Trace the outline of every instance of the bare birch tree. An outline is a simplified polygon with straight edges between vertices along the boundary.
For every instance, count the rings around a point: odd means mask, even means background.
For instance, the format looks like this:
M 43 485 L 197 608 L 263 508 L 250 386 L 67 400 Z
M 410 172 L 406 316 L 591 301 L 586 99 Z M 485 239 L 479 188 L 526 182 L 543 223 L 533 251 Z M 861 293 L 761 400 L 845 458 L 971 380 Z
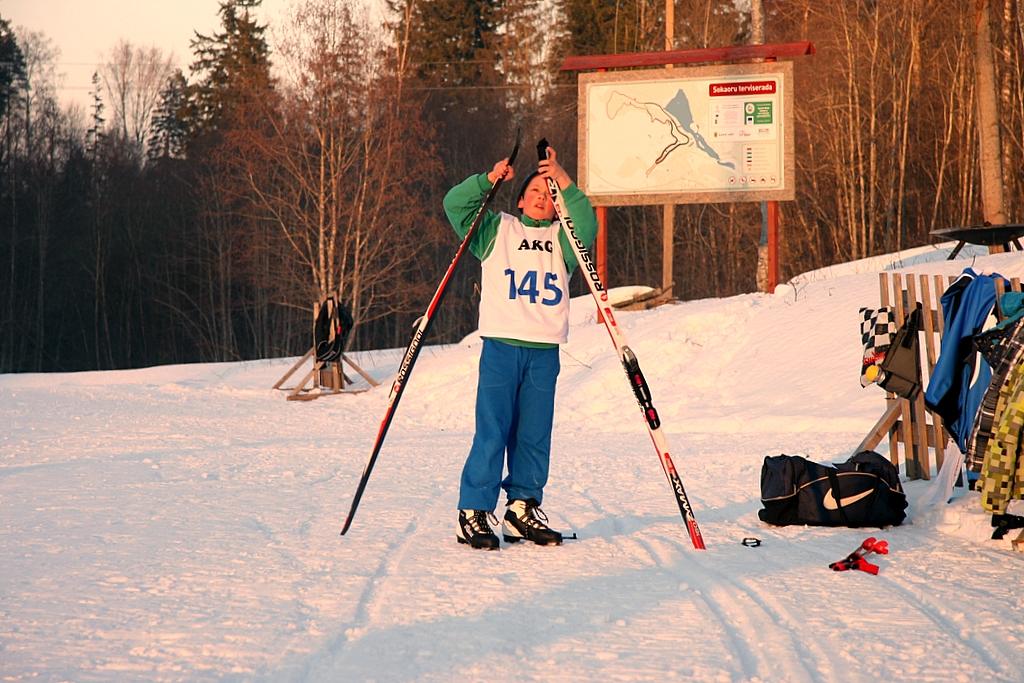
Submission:
M 106 63 L 101 66 L 100 73 L 104 86 L 107 103 L 111 106 L 112 119 L 110 123 L 111 130 L 136 147 L 140 158 L 150 134 L 150 124 L 154 110 L 159 101 L 161 91 L 173 71 L 172 57 L 164 55 L 160 49 L 155 47 L 144 48 L 136 46 L 122 39 L 110 52 Z
M 431 222 L 419 213 L 410 193 L 420 184 L 430 185 L 433 168 L 424 155 L 423 131 L 418 129 L 416 115 L 398 99 L 404 77 L 399 56 L 397 68 L 387 69 L 377 60 L 384 50 L 367 21 L 353 5 L 343 0 L 308 0 L 295 8 L 288 29 L 279 42 L 282 99 L 280 112 L 266 112 L 266 131 L 248 131 L 238 141 L 238 162 L 256 207 L 274 224 L 281 247 L 276 257 L 288 261 L 292 281 L 283 295 L 286 305 L 309 309 L 313 302 L 335 291 L 350 305 L 358 325 L 407 309 L 406 272 L 429 241 Z
M 1001 138 L 994 61 L 992 52 L 990 0 L 975 0 L 975 53 L 977 76 L 976 86 L 980 143 L 981 183 L 983 214 L 986 222 L 993 224 L 1005 224 Z

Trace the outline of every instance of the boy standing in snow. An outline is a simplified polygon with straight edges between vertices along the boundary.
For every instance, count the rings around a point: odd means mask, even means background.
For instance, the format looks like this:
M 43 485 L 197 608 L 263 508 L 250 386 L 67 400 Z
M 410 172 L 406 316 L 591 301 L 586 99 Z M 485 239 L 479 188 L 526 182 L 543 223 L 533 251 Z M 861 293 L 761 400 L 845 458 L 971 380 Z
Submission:
M 545 180 L 551 177 L 561 189 L 578 238 L 589 246 L 597 232 L 596 218 L 589 200 L 558 163 L 555 150 L 549 147 L 549 156 L 525 179 L 517 196 L 521 217 L 487 211 L 468 248 L 482 261 L 482 277 L 479 328 L 483 340 L 477 393 L 475 437 L 461 476 L 457 540 L 474 548 L 497 549 L 500 543 L 491 526 L 501 487 L 509 500 L 502 524 L 505 541 L 528 540 L 541 545 L 562 544 L 562 534 L 549 528 L 540 505 L 548 476 L 556 378 L 560 369 L 558 344 L 568 341 L 569 279 L 578 262 L 558 222 L 554 222 L 554 209 Z M 489 188 L 500 178 L 511 179 L 515 173 L 506 158 L 496 163 L 489 173 L 474 175 L 452 188 L 444 198 L 444 209 L 457 234 L 464 237 Z M 502 481 L 506 450 L 508 474 Z

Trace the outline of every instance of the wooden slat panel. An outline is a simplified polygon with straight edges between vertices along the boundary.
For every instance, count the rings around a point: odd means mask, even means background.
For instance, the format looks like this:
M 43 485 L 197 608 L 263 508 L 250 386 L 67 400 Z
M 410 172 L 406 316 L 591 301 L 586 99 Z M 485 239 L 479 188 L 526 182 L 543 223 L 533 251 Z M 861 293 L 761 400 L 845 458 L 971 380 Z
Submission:
M 936 330 L 938 334 L 941 349 L 941 343 L 944 332 L 944 315 L 941 304 L 941 298 L 945 291 L 948 285 L 944 277 L 940 275 L 934 276 L 935 288 L 935 306 L 934 310 L 936 323 Z M 940 449 L 944 452 L 945 444 L 948 443 L 948 438 L 944 429 L 943 421 L 941 417 L 933 413 L 932 416 L 936 434 L 939 435 L 941 444 Z M 950 277 L 948 281 L 951 283 L 954 278 Z
M 897 317 L 895 321 L 898 328 L 903 323 L 905 314 L 904 309 L 904 300 L 902 294 L 904 288 L 902 275 L 899 273 L 893 273 L 891 277 L 892 281 L 892 288 L 893 306 Z
M 906 399 L 899 398 L 901 416 L 900 427 L 897 442 L 902 441 L 905 467 L 905 472 L 908 478 L 916 479 L 921 477 L 919 463 L 914 456 L 914 435 L 910 404 Z M 897 327 L 902 325 L 906 315 L 905 311 L 903 294 L 904 288 L 903 279 L 901 273 L 891 273 L 891 280 L 892 286 L 891 290 L 892 302 Z
M 897 428 L 889 428 L 889 459 L 898 470 L 899 466 L 899 441 Z M 882 307 L 886 307 L 890 305 L 890 283 L 889 273 L 884 271 L 879 273 L 880 302 Z M 886 396 L 887 406 L 898 400 L 892 392 L 887 392 Z
M 937 358 L 935 334 L 935 320 L 933 315 L 934 305 L 931 294 L 931 290 L 928 275 L 920 275 L 922 310 L 922 325 L 925 337 L 926 366 L 928 377 L 930 378 Z
M 917 359 L 918 380 L 922 383 L 922 387 L 910 406 L 912 418 L 912 430 L 914 434 L 914 446 L 911 450 L 912 456 L 917 459 L 919 465 L 922 478 L 930 479 L 931 468 L 928 445 L 928 436 L 927 413 L 924 402 L 924 382 L 920 352 Z M 906 279 L 907 305 L 906 317 L 910 317 L 918 302 L 916 287 L 916 278 L 912 275 L 908 275 Z
M 940 343 L 944 332 L 944 314 L 941 305 L 941 296 L 949 285 L 944 282 L 944 278 L 940 275 L 935 275 L 936 299 L 936 305 L 935 309 L 937 330 L 939 334 Z
M 930 279 L 929 275 L 919 275 L 921 291 L 923 332 L 925 337 L 925 352 L 927 379 L 930 381 L 938 355 L 938 342 L 941 336 L 941 329 L 935 330 L 936 319 L 935 310 L 938 306 L 938 301 L 942 291 L 936 292 L 933 297 Z M 935 445 L 937 467 L 941 468 L 941 464 L 944 460 L 944 440 L 941 429 L 941 418 L 928 411 L 927 415 L 931 418 L 931 425 L 926 427 L 929 431 L 929 445 Z M 922 393 L 927 386 L 922 377 L 923 386 Z

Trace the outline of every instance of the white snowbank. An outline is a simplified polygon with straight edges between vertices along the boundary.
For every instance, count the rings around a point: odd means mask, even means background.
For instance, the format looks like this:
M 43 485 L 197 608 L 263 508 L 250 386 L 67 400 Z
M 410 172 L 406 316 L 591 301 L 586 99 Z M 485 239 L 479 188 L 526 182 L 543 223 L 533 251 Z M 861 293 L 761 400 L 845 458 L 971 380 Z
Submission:
M 458 477 L 472 434 L 478 338 L 423 350 L 352 529 L 344 539 L 337 535 L 379 425 L 401 350 L 356 354 L 356 360 L 384 384 L 366 393 L 291 404 L 270 387 L 296 359 L 149 368 L 132 371 L 0 376 L 0 675 L 4 680 L 625 681 L 876 681 L 1019 680 L 1024 667 L 1024 557 L 995 541 L 975 495 L 962 493 L 949 506 L 916 504 L 935 493 L 928 482 L 907 482 L 912 508 L 906 525 L 886 530 L 770 528 L 757 520 L 760 466 L 763 456 L 796 452 L 823 461 L 845 459 L 884 409 L 881 390 L 859 387 L 858 307 L 877 304 L 878 269 L 957 274 L 965 265 L 1020 276 L 1024 261 L 1018 253 L 943 261 L 949 250 L 927 248 L 806 273 L 772 296 L 750 295 L 683 303 L 616 315 L 642 365 L 709 548 L 693 551 L 621 369 L 588 298 L 574 300 L 571 341 L 563 348 L 551 479 L 544 503 L 553 523 L 581 537 L 559 548 L 507 547 L 496 553 L 472 552 L 453 540 Z M 878 576 L 827 569 L 870 534 L 890 541 Z M 764 540 L 758 549 L 739 544 L 748 535 Z

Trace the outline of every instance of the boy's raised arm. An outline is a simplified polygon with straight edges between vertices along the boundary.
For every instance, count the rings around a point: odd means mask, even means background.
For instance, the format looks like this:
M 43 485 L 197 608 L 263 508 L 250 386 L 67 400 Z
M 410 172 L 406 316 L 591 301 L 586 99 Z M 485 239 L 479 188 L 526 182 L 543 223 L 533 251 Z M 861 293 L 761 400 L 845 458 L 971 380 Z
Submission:
M 513 167 L 509 165 L 507 158 L 496 163 L 490 172 L 472 175 L 452 188 L 444 197 L 443 206 L 448 220 L 460 238 L 464 238 L 486 194 L 501 175 L 507 171 L 505 182 L 514 177 Z M 494 241 L 500 217 L 488 209 L 469 246 L 471 252 L 479 258 L 483 258 Z

